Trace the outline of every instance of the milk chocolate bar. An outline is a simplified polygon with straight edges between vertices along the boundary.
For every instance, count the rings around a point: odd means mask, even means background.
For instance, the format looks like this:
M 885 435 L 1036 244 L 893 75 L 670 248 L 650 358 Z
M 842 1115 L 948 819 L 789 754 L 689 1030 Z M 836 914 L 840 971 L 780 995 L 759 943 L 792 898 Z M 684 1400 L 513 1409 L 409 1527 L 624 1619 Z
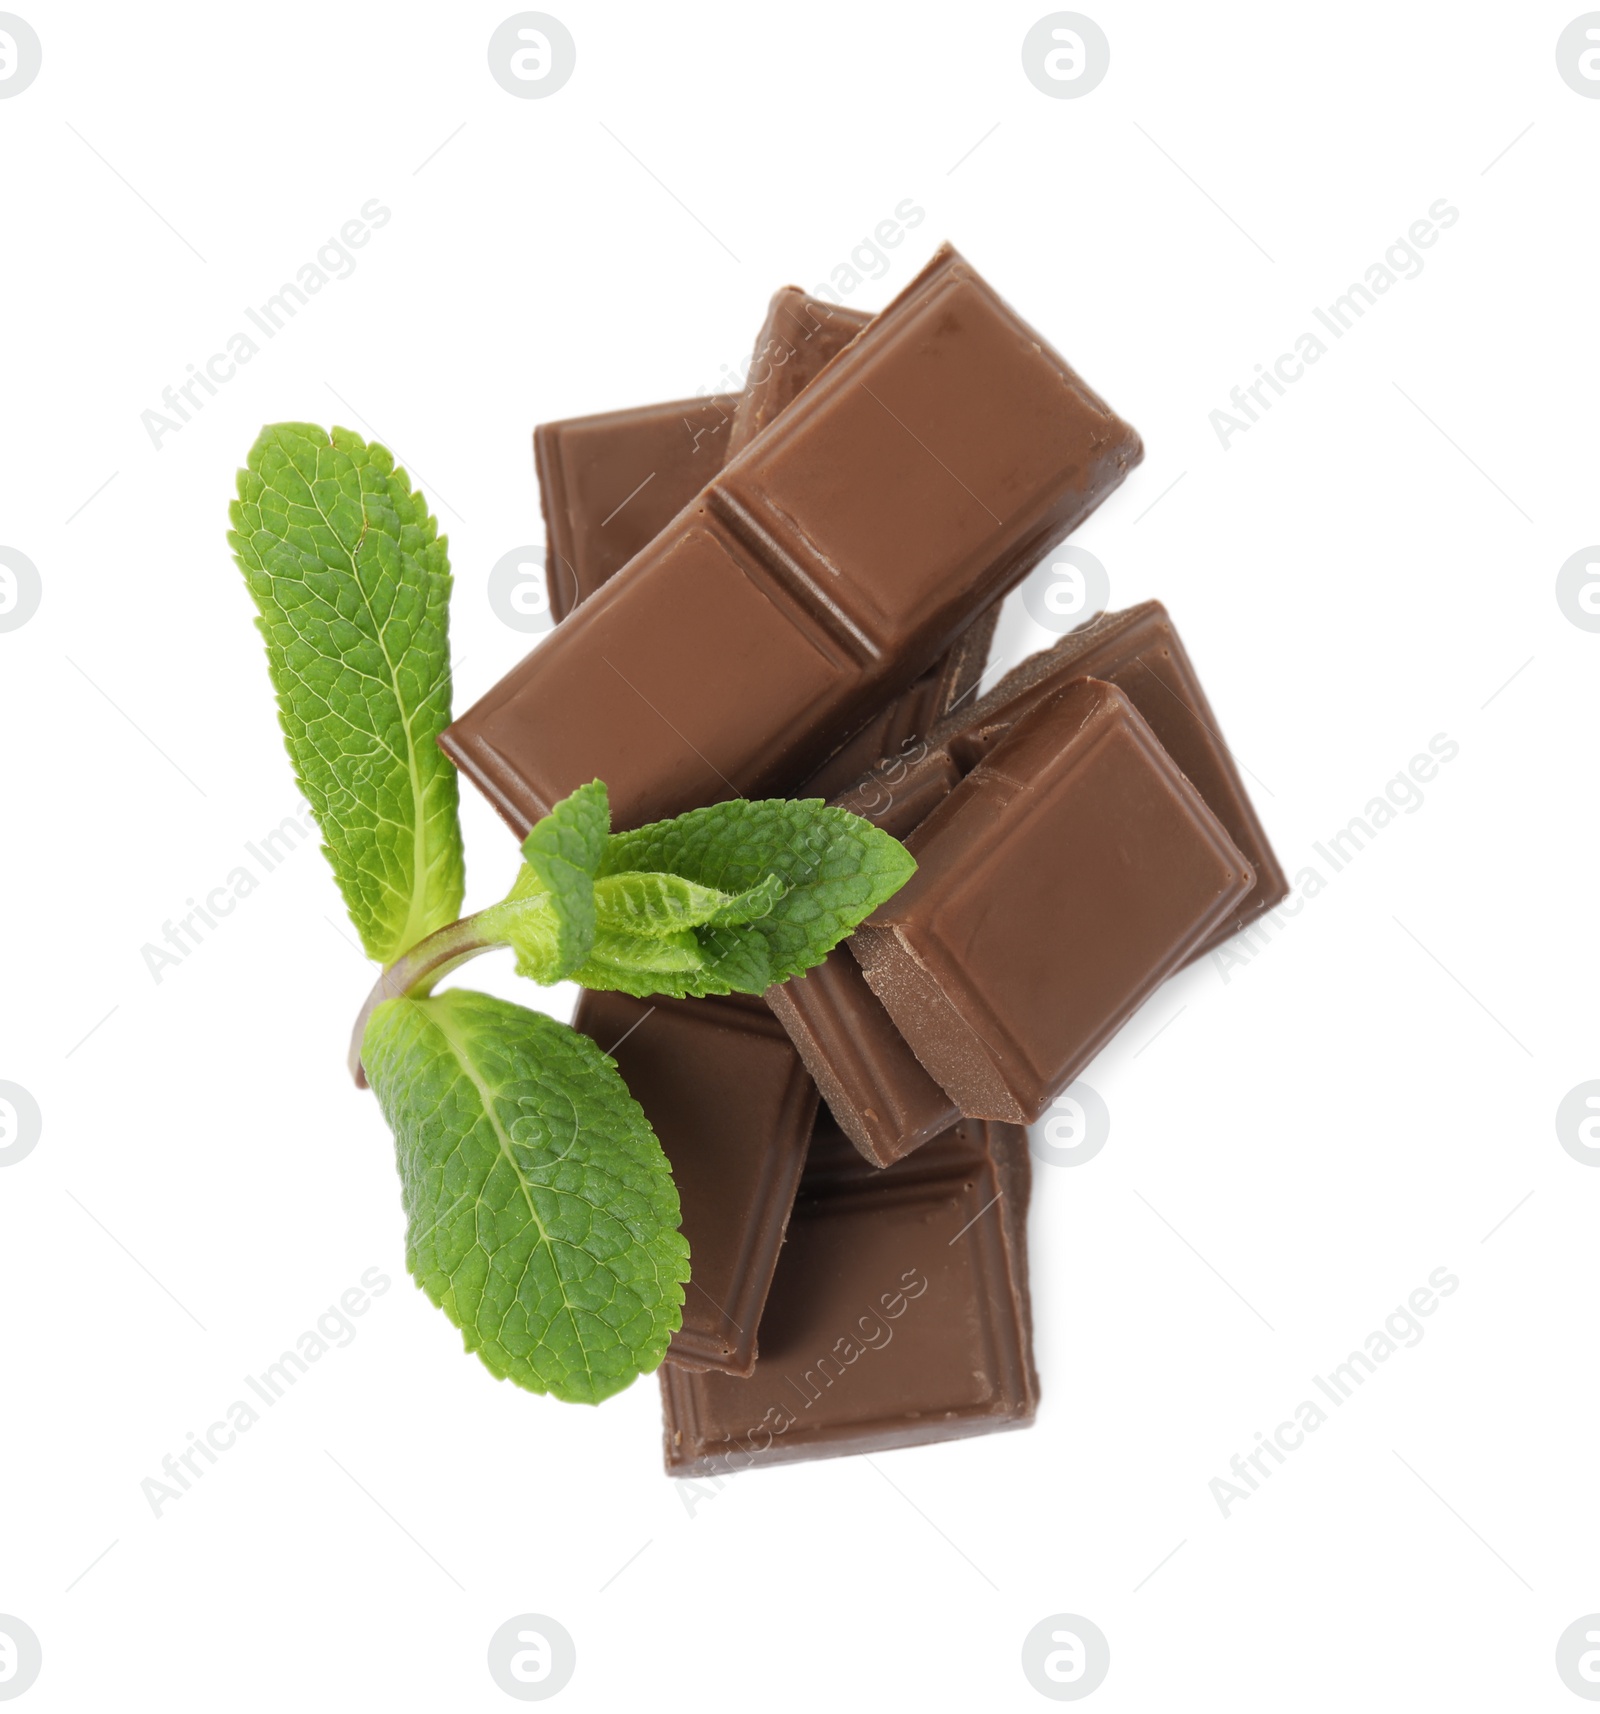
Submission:
M 849 943 L 872 988 L 927 1071 L 965 1113 L 1032 1124 L 1164 979 L 1231 914 L 1255 882 L 1253 872 L 1219 820 L 1160 744 L 1125 692 L 1102 680 L 1080 679 L 1046 696 L 1022 716 L 906 842 L 919 867 L 905 886 L 858 929 Z
M 1051 545 L 1090 513 L 1143 455 L 1137 435 L 948 247 L 782 414 L 723 469 L 680 516 L 439 739 L 520 835 L 578 785 L 598 776 L 608 783 L 615 826 L 623 829 L 738 794 L 758 794 L 804 778 L 889 699 L 902 692 Z
M 613 576 L 689 503 L 732 452 L 750 442 L 867 324 L 871 317 L 785 287 L 775 294 L 757 341 L 743 394 L 696 399 L 544 424 L 535 429 L 535 453 L 547 534 L 546 574 L 551 612 L 558 621 Z M 794 796 L 829 796 L 855 783 L 880 757 L 895 753 L 969 698 L 985 666 L 998 611 L 991 607 L 904 695 L 889 702 L 810 777 L 793 785 Z
M 681 1324 L 667 1351 L 677 1364 L 748 1375 L 756 1361 L 757 1331 L 806 1157 L 818 1104 L 817 1091 L 783 1032 L 759 1000 L 746 997 L 639 1000 L 620 993 L 583 992 L 573 1023 L 611 1056 L 661 1141 L 678 1188 L 692 1271 Z
M 825 1114 L 821 1114 L 761 1329 L 761 1354 L 749 1379 L 686 1371 L 669 1360 L 661 1369 L 667 1471 L 674 1476 L 728 1475 L 759 1465 L 911 1446 L 1026 1425 L 1034 1419 L 1038 1401 L 1026 1254 L 1026 1216 L 1031 1177 L 1025 1132 L 1016 1127 L 964 1120 L 903 1164 L 882 1172 L 867 1166 Z
M 852 790 L 834 799 L 904 839 L 1030 706 L 1081 673 L 1103 678 L 1122 688 L 1224 826 L 1256 874 L 1256 883 L 1233 914 L 1190 956 L 1198 956 L 1286 897 L 1288 887 L 1176 628 L 1160 602 L 1149 602 L 1124 611 L 1102 615 L 1022 663 L 984 695 L 936 726 L 931 739 L 907 756 L 889 756 Z M 959 1111 L 910 1050 L 869 988 L 853 956 L 838 947 L 821 968 L 768 991 L 767 999 L 791 1035 L 836 1118 L 866 1158 L 882 1166 L 899 1159 L 953 1122 Z

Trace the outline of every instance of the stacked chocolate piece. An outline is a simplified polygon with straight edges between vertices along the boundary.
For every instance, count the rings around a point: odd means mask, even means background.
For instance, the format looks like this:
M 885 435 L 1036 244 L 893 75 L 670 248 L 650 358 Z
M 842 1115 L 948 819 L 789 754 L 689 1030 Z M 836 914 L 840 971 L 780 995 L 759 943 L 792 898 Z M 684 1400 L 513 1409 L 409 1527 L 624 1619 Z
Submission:
M 1281 900 L 1288 890 L 1177 633 L 1157 602 L 1094 620 L 979 693 L 999 600 L 1140 461 L 1139 437 L 948 247 L 875 319 L 781 290 L 758 337 L 746 391 L 544 425 L 535 431 L 556 631 L 443 735 L 444 747 L 520 835 L 577 785 L 604 778 L 619 829 L 736 795 L 829 797 L 905 839 L 919 870 L 826 964 L 765 996 L 677 1001 L 585 992 L 574 1021 L 615 1059 L 673 1163 L 694 1274 L 662 1374 L 667 1469 L 678 1476 L 921 1443 L 1028 1423 L 1037 1405 L 1026 1253 L 1030 1124 L 1168 975 Z

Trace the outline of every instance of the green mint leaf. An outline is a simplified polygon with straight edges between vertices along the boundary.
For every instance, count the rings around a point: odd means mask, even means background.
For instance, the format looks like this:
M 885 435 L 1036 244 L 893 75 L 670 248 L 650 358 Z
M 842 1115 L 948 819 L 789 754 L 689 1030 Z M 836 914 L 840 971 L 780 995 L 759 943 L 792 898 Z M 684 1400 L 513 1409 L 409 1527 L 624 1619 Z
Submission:
M 670 1169 L 650 1125 L 612 1062 L 586 1037 L 541 1014 L 471 991 L 452 990 L 428 999 L 388 1000 L 372 1014 L 361 1057 L 395 1139 L 407 1220 L 407 1267 L 493 1375 L 574 1402 L 598 1403 L 659 1364 L 681 1319 L 689 1257 Z
M 660 973 L 620 956 L 592 958 L 574 974 L 583 985 L 638 994 L 705 995 L 735 991 L 756 992 L 820 964 L 830 950 L 909 878 L 916 864 L 899 842 L 859 817 L 818 800 L 732 800 L 609 838 L 595 887 L 598 894 L 610 878 L 640 872 L 670 875 L 729 896 L 741 915 L 758 902 L 766 909 L 744 918 L 726 914 L 691 929 L 705 956 L 702 968 Z
M 315 813 L 340 890 L 367 954 L 385 965 L 458 914 L 464 887 L 456 772 L 434 742 L 450 718 L 451 685 L 447 625 L 450 579 L 446 540 L 387 449 L 344 430 L 289 423 L 263 428 L 238 479 L 238 499 L 231 504 L 229 542 L 255 602 L 284 735 L 299 786 Z

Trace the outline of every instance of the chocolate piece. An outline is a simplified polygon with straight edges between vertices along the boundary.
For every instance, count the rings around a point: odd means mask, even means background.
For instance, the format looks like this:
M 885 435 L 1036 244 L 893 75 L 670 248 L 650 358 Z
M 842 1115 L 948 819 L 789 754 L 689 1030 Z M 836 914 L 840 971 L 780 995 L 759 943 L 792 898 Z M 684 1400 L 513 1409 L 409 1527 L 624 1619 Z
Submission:
M 1249 865 L 1122 690 L 1085 678 L 1045 697 L 1024 715 L 905 842 L 920 866 L 902 890 L 873 913 L 849 942 L 872 988 L 923 1065 L 965 1113 L 1031 1124 L 1166 977 L 1231 914 L 1255 881 Z
M 614 1058 L 629 1089 L 649 1119 L 671 1164 L 682 1207 L 681 1229 L 689 1242 L 691 1271 L 682 1325 L 668 1345 L 674 1362 L 744 1375 L 755 1365 L 757 1332 L 806 1155 L 818 1103 L 817 1092 L 786 1037 L 761 1002 L 744 997 L 638 1000 L 620 993 L 583 992 L 573 1023 Z
M 695 497 L 728 457 L 754 437 L 868 324 L 870 316 L 811 298 L 787 286 L 775 294 L 757 341 L 745 391 L 736 397 L 702 398 L 550 423 L 535 429 L 535 455 L 547 532 L 546 576 L 552 615 L 559 620 L 613 576 Z M 962 703 L 975 688 L 987 660 L 998 611 L 993 608 L 972 624 L 942 658 L 901 697 L 889 703 L 810 777 L 793 788 L 796 796 L 829 796 L 855 783 L 880 758 L 897 752 Z
M 543 424 L 534 430 L 534 452 L 546 529 L 546 577 L 552 616 L 560 621 L 615 574 L 674 518 L 723 465 L 738 399 L 716 395 Z
M 608 783 L 615 826 L 623 829 L 740 793 L 756 794 L 805 777 L 886 701 L 902 692 L 1055 541 L 1086 517 L 1143 454 L 1138 437 L 948 248 L 627 567 L 580 607 L 439 740 L 520 834 L 578 785 L 598 776 Z
M 802 1185 L 761 1328 L 761 1356 L 750 1379 L 687 1372 L 670 1362 L 662 1365 L 666 1466 L 673 1476 L 732 1474 L 753 1466 L 924 1444 L 1028 1424 L 1038 1407 L 1026 1257 L 1026 1212 L 1030 1175 L 1025 1133 L 1014 1127 L 965 1120 L 907 1161 L 884 1173 L 866 1166 L 825 1114 L 818 1121 Z
M 834 799 L 904 839 L 1028 708 L 1081 673 L 1105 679 L 1124 691 L 1227 830 L 1256 873 L 1256 884 L 1237 907 L 1189 957 L 1198 957 L 1287 896 L 1287 882 L 1263 831 L 1181 640 L 1161 603 L 1150 602 L 1119 613 L 1104 614 L 1022 663 L 982 697 L 935 727 L 931 741 L 881 763 L 852 790 Z M 957 1111 L 894 1028 L 856 964 L 837 948 L 823 967 L 768 991 L 767 1000 L 789 1032 L 836 1118 L 867 1159 L 884 1166 L 902 1157 L 956 1118 Z

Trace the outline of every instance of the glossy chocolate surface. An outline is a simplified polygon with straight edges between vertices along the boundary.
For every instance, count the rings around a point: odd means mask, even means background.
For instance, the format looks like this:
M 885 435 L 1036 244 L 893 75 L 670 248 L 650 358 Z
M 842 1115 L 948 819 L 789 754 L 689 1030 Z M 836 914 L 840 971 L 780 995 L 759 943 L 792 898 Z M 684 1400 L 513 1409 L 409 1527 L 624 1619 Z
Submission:
M 546 575 L 551 612 L 558 621 L 610 579 L 695 497 L 726 460 L 776 417 L 869 322 L 869 315 L 811 298 L 788 286 L 775 294 L 755 345 L 745 390 L 739 395 L 679 401 L 545 424 L 535 430 L 535 452 L 547 538 Z M 998 613 L 993 607 L 970 625 L 940 660 L 901 696 L 887 703 L 808 778 L 791 784 L 795 796 L 828 796 L 851 785 L 881 757 L 898 752 L 969 698 L 984 670 Z
M 930 740 L 884 760 L 837 801 L 904 839 L 1034 704 L 1082 673 L 1108 680 L 1123 690 L 1217 817 L 1256 873 L 1255 887 L 1189 956 L 1191 961 L 1285 898 L 1289 889 L 1187 653 L 1164 606 L 1153 602 L 1101 616 L 1023 662 L 982 697 L 935 726 Z M 768 991 L 767 999 L 791 1035 L 835 1117 L 866 1158 L 882 1166 L 901 1158 L 952 1121 L 958 1111 L 899 1035 L 856 964 L 837 949 L 822 968 Z
M 619 829 L 730 796 L 786 789 L 822 763 L 887 700 L 902 693 L 1058 539 L 1112 491 L 1143 453 L 1138 439 L 957 255 L 947 248 L 666 529 L 444 734 L 440 742 L 520 834 L 581 782 L 605 778 Z

